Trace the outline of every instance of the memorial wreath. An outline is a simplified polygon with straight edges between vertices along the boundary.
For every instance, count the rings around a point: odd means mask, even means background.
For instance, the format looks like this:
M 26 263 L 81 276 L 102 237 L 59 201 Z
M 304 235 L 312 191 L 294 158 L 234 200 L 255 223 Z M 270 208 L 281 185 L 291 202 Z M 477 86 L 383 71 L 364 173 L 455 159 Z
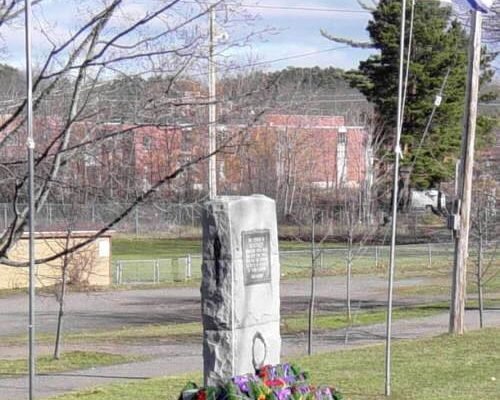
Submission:
M 198 388 L 195 383 L 190 383 L 182 390 L 179 400 L 233 400 L 240 399 L 263 400 L 342 400 L 342 395 L 336 388 L 329 386 L 316 386 L 312 385 L 308 382 L 309 374 L 296 365 L 286 363 L 274 366 L 270 365 L 264 366 L 256 370 L 255 374 L 249 374 L 233 377 L 223 385 L 216 387 L 208 387 Z

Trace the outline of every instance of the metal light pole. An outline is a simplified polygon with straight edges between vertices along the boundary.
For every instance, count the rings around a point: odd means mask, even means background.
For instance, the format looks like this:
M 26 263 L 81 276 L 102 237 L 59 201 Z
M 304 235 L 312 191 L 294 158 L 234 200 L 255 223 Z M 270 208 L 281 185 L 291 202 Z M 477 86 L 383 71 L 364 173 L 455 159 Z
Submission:
M 400 61 L 399 72 L 398 95 L 397 118 L 396 132 L 394 170 L 394 177 L 392 199 L 392 221 L 389 270 L 388 285 L 388 301 L 387 310 L 386 333 L 385 364 L 385 395 L 390 397 L 391 391 L 391 347 L 392 325 L 393 288 L 395 264 L 395 247 L 397 215 L 397 211 L 399 194 L 398 186 L 399 180 L 399 163 L 401 154 L 400 141 L 402 128 L 403 98 L 404 57 L 405 39 L 406 11 L 406 0 L 402 0 L 401 24 L 400 35 Z
M 472 23 L 469 53 L 468 75 L 466 93 L 466 100 L 464 126 L 462 137 L 462 148 L 458 189 L 458 197 L 459 201 L 458 208 L 458 229 L 455 233 L 455 243 L 454 266 L 452 280 L 452 290 L 449 327 L 449 332 L 455 334 L 464 334 L 464 323 L 466 288 L 466 281 L 470 219 L 475 138 L 478 103 L 481 50 L 481 40 L 482 14 L 476 10 L 472 13 Z
M 31 0 L 25 0 L 25 39 L 26 63 L 27 121 L 27 144 L 28 162 L 29 216 L 29 317 L 28 331 L 29 341 L 29 400 L 34 399 L 35 356 L 35 350 L 34 346 L 35 336 L 35 317 L 34 313 L 35 285 L 35 257 L 34 228 L 35 222 L 34 215 L 35 211 L 34 190 L 34 150 L 35 144 L 33 136 L 33 116 L 32 81 L 32 65 L 31 42 L 32 23 L 31 19 L 32 15 L 31 4 Z
M 209 118 L 208 122 L 209 150 L 210 155 L 209 160 L 208 184 L 209 190 L 209 199 L 214 199 L 217 194 L 217 183 L 216 160 L 215 149 L 216 151 L 216 71 L 214 59 L 215 37 L 215 6 L 211 4 L 209 12 L 209 58 L 208 62 L 209 84 Z

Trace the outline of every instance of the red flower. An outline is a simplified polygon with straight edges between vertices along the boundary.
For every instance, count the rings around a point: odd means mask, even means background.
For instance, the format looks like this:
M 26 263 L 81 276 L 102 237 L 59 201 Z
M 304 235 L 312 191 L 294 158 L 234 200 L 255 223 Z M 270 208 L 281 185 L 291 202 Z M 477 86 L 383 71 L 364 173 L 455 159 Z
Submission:
M 200 390 L 199 392 L 198 390 L 197 396 L 197 400 L 205 400 L 207 399 L 206 392 L 204 390 Z
M 261 369 L 259 371 L 259 375 L 263 380 L 267 380 L 269 377 L 269 370 L 268 372 L 269 366 L 268 365 L 261 367 Z
M 286 386 L 286 382 L 282 379 L 280 378 L 276 378 L 278 379 L 271 380 L 267 380 L 265 381 L 265 385 L 271 387 L 284 387 Z

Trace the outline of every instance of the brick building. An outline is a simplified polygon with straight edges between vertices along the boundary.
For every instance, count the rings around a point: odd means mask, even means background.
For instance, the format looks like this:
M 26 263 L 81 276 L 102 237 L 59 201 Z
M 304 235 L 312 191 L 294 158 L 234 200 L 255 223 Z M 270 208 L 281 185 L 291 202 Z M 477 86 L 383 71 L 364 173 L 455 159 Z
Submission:
M 305 186 L 328 190 L 343 188 L 363 188 L 367 183 L 371 184 L 371 169 L 372 157 L 368 134 L 365 128 L 360 126 L 347 126 L 343 116 L 316 116 L 271 114 L 264 117 L 260 123 L 250 128 L 247 135 L 247 141 L 238 153 L 219 156 L 219 170 L 224 172 L 219 176 L 228 191 L 235 192 L 239 190 L 245 192 L 258 191 L 272 195 L 272 190 L 277 188 L 285 182 L 292 182 L 296 186 Z M 238 128 L 227 126 L 226 129 L 234 132 Z

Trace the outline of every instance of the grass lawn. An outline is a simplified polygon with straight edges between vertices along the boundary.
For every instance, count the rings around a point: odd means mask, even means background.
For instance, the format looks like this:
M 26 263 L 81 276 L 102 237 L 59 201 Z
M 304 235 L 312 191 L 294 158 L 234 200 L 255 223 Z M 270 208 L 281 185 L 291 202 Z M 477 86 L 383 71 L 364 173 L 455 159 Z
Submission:
M 201 254 L 201 240 L 197 239 L 165 239 L 145 238 L 145 239 L 130 237 L 118 237 L 112 239 L 112 255 L 113 261 L 119 260 L 136 260 L 182 257 L 188 254 Z
M 132 236 L 120 236 L 113 238 L 112 244 L 112 253 L 113 261 L 118 260 L 130 260 L 160 258 L 169 258 L 182 257 L 188 254 L 197 255 L 201 255 L 201 247 L 202 243 L 200 239 L 180 239 L 158 238 L 136 238 Z M 310 243 L 293 241 L 280 241 L 280 249 L 285 251 L 296 250 L 310 250 Z M 343 247 L 343 245 L 328 243 L 328 247 Z
M 192 322 L 188 323 L 162 325 L 156 324 L 146 325 L 139 327 L 128 327 L 120 329 L 99 331 L 69 332 L 64 335 L 64 342 L 69 343 L 88 343 L 117 342 L 121 343 L 128 342 L 175 339 L 179 341 L 191 340 L 195 337 L 201 337 L 202 331 L 201 323 Z M 446 305 L 438 304 L 413 307 L 394 308 L 393 319 L 421 318 L 437 314 L 447 310 Z M 339 329 L 350 326 L 344 313 L 330 313 L 326 314 L 317 314 L 314 319 L 314 331 Z M 282 316 L 281 334 L 293 334 L 306 332 L 308 325 L 308 319 L 306 314 Z M 353 326 L 359 326 L 385 322 L 386 317 L 385 310 L 381 309 L 356 312 L 353 315 Z M 0 341 L 3 345 L 20 343 L 27 338 L 16 337 L 14 338 L 2 338 Z M 38 334 L 37 343 L 51 343 L 54 339 L 52 334 Z
M 52 356 L 43 356 L 37 358 L 37 373 L 51 373 L 68 371 L 110 365 L 132 362 L 144 359 L 136 356 L 126 356 L 100 352 L 92 352 L 74 351 L 70 352 L 62 353 L 59 360 L 54 360 Z M 24 374 L 28 372 L 27 359 L 14 359 L 12 360 L 0 359 L 0 376 Z
M 112 242 L 112 255 L 113 261 L 118 260 L 133 260 L 163 258 L 170 258 L 183 257 L 188 254 L 195 255 L 201 255 L 202 240 L 198 239 L 179 239 L 155 238 L 115 237 Z M 280 249 L 284 251 L 299 250 L 310 250 L 311 244 L 306 242 L 286 241 L 280 241 Z M 342 247 L 341 245 L 335 244 L 328 244 L 328 247 Z
M 395 308 L 393 312 L 393 319 L 396 320 L 400 319 L 421 318 L 438 314 L 447 310 L 440 305 L 431 305 L 427 306 L 422 306 L 407 308 Z M 349 325 L 344 313 L 330 314 L 322 314 L 315 316 L 314 323 L 314 328 L 316 331 L 321 330 L 332 330 L 344 328 Z M 386 312 L 382 309 L 374 310 L 358 312 L 353 312 L 353 326 L 360 326 L 381 323 L 386 320 Z M 300 316 L 282 317 L 282 334 L 305 332 L 308 326 L 308 322 L 307 315 Z
M 201 241 L 197 239 L 166 239 L 123 237 L 113 238 L 112 259 L 114 263 L 118 260 L 124 261 L 121 277 L 121 283 L 154 282 L 170 282 L 184 279 L 186 261 L 183 257 L 190 253 L 192 257 L 192 279 L 199 279 L 201 270 Z M 452 263 L 451 253 L 439 247 L 434 248 L 434 254 L 430 265 L 429 261 L 427 245 L 399 246 L 397 250 L 398 276 L 446 276 Z M 311 262 L 310 243 L 293 241 L 280 241 L 280 250 L 284 252 L 280 258 L 282 276 L 302 277 L 310 274 Z M 376 251 L 374 246 L 368 246 L 361 249 L 354 249 L 353 274 L 372 274 L 385 275 L 387 271 L 388 257 L 388 247 L 379 247 L 377 251 L 378 259 L 375 255 Z M 320 274 L 329 275 L 345 274 L 346 262 L 346 252 L 344 244 L 328 243 L 322 247 L 328 248 L 317 261 Z M 139 261 L 163 259 L 158 265 L 158 275 L 155 279 L 154 263 Z M 115 267 L 112 272 L 116 274 Z
M 395 342 L 393 348 L 392 400 L 491 400 L 500 398 L 500 329 L 486 329 L 469 333 L 462 337 L 442 336 L 437 338 Z M 377 345 L 350 350 L 319 354 L 294 360 L 307 370 L 311 371 L 312 382 L 318 384 L 334 384 L 342 390 L 346 399 L 357 400 L 379 400 L 386 399 L 383 394 L 384 382 L 384 345 Z M 183 385 L 190 380 L 200 382 L 201 374 L 191 374 L 175 377 L 153 379 L 137 383 L 117 384 L 52 398 L 60 400 L 140 400 L 176 399 Z

